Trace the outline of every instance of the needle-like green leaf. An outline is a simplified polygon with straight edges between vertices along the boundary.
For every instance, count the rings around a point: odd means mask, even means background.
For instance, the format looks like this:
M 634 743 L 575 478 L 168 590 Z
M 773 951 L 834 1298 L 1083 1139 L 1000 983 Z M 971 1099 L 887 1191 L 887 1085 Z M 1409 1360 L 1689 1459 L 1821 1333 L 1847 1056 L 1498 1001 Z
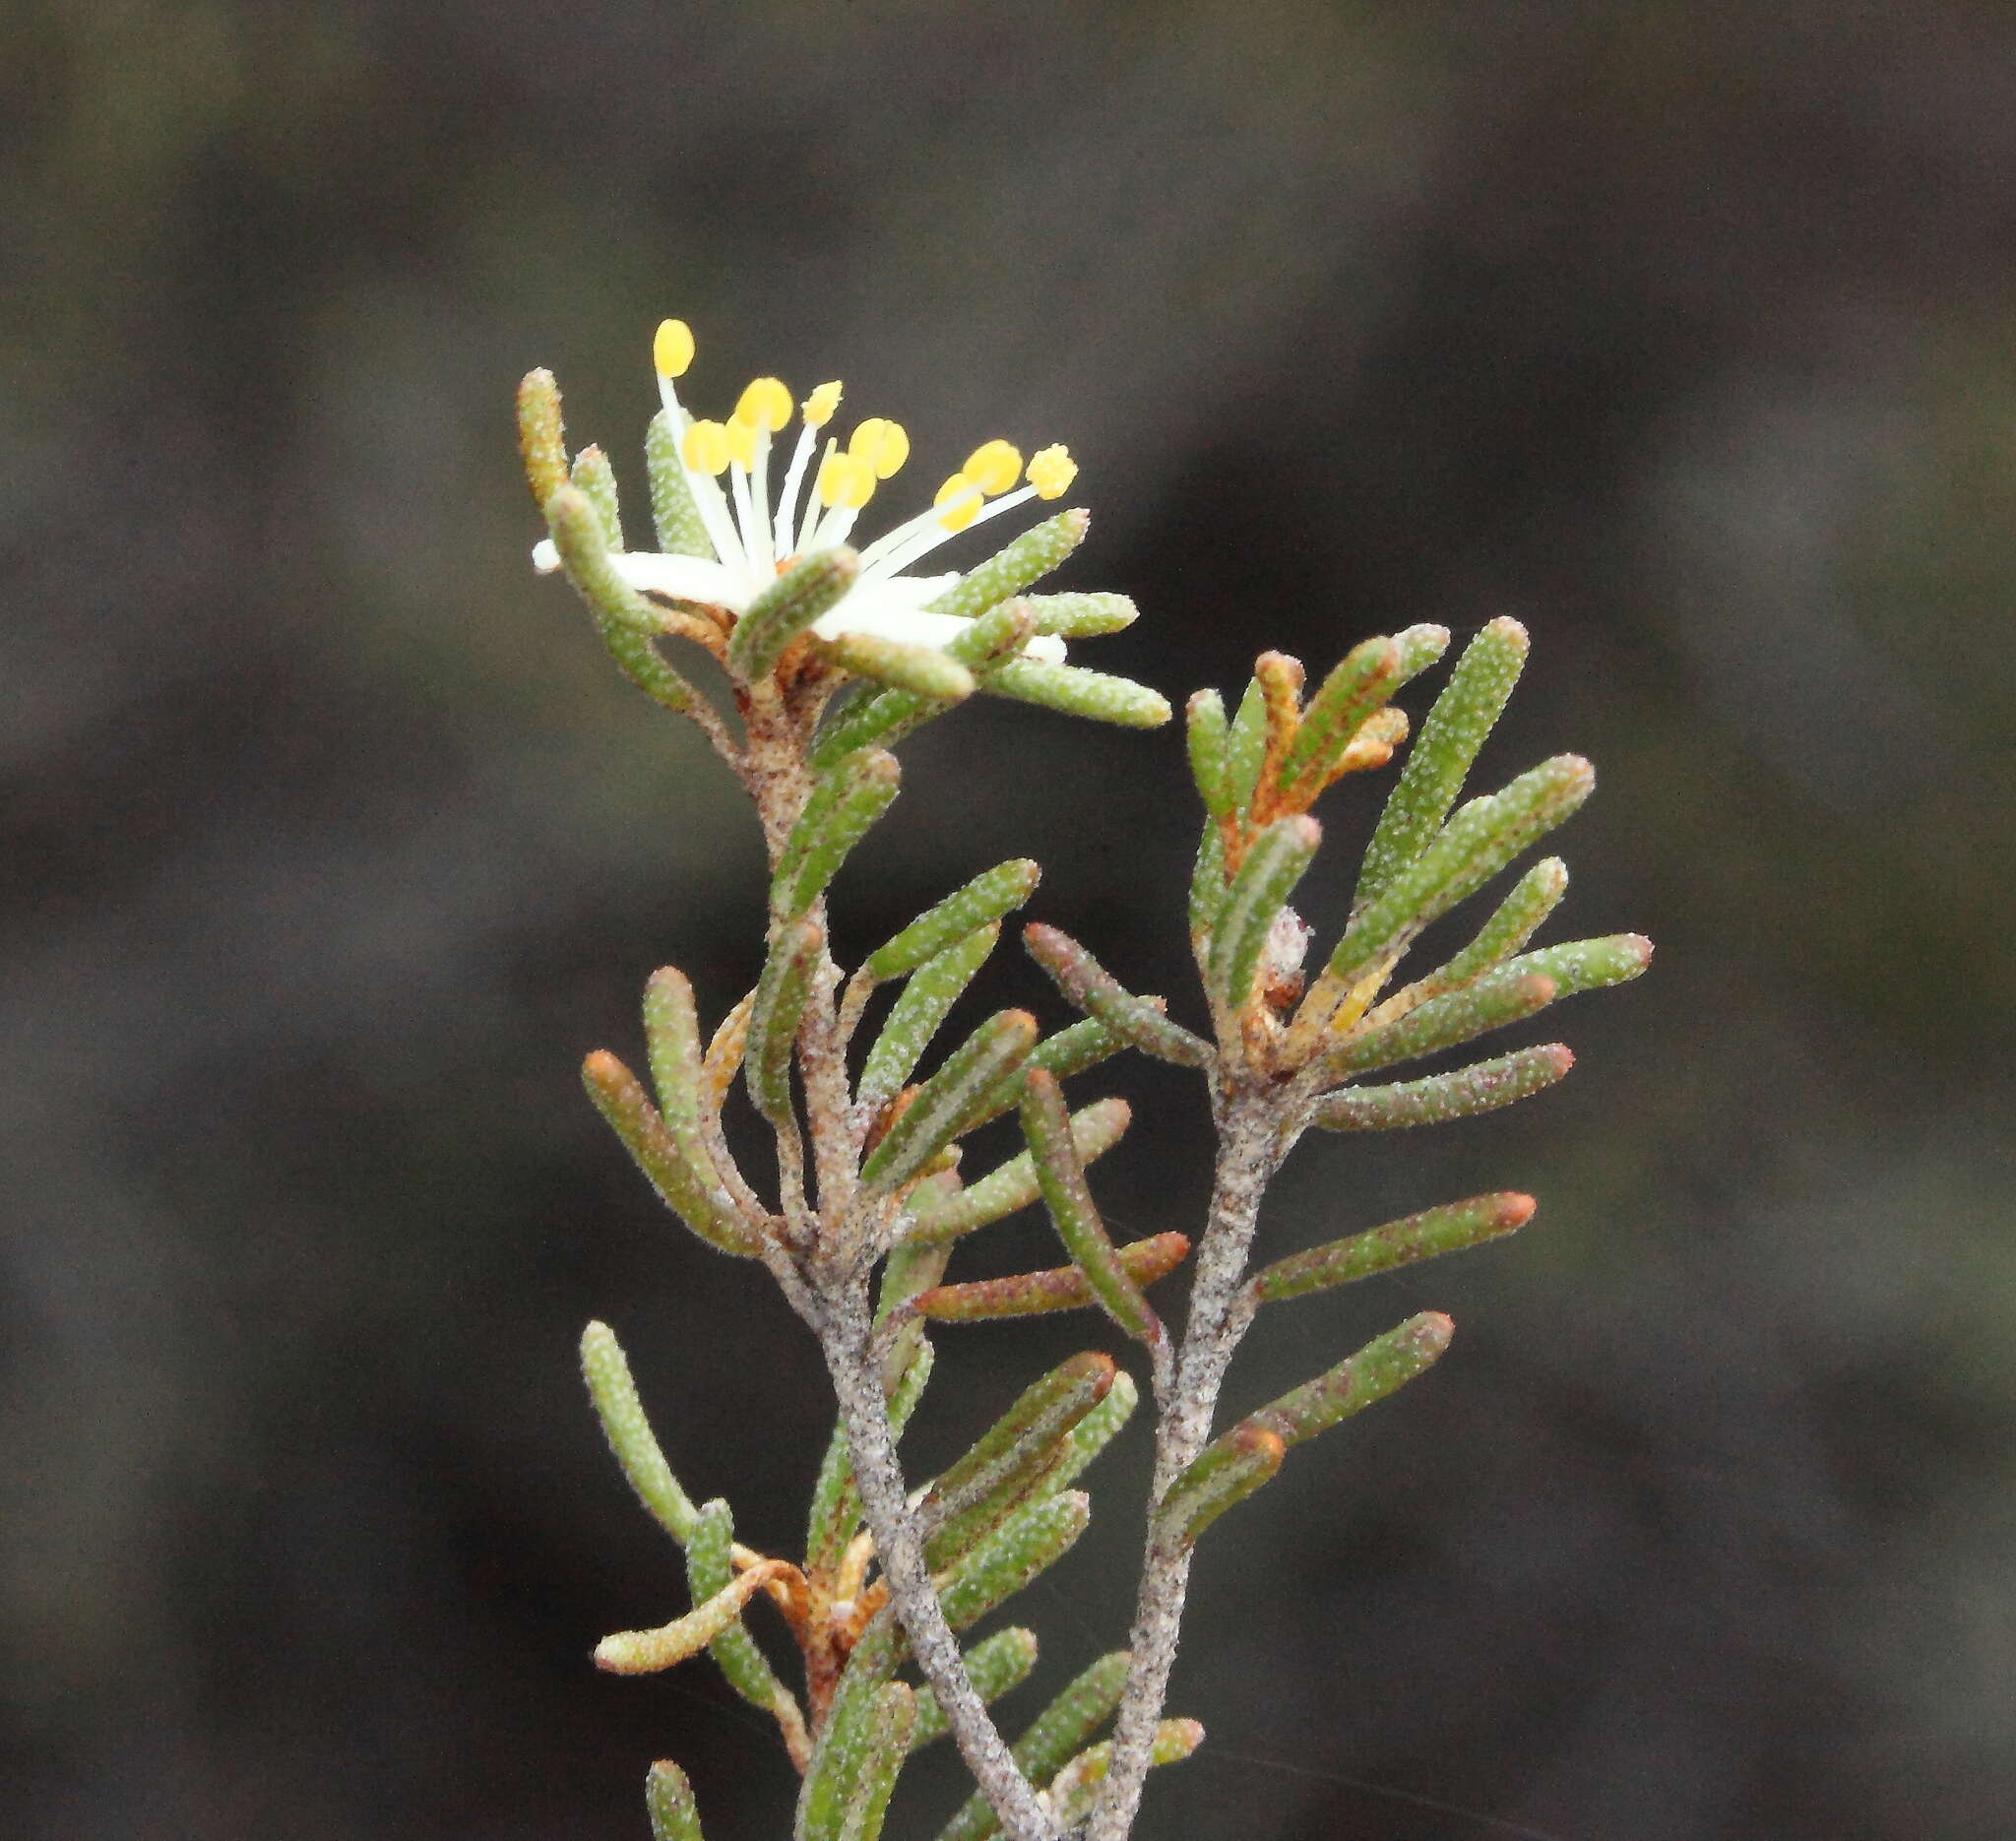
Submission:
M 1278 1301 L 1351 1283 L 1425 1259 L 1468 1248 L 1516 1231 L 1530 1221 L 1536 1205 L 1532 1196 L 1516 1192 L 1496 1192 L 1430 1209 L 1273 1262 L 1250 1279 L 1247 1291 L 1258 1303 Z
M 1561 1078 L 1572 1067 L 1574 1057 L 1564 1044 L 1549 1044 L 1518 1051 L 1468 1067 L 1415 1081 L 1376 1087 L 1352 1087 L 1324 1096 L 1312 1113 L 1312 1122 L 1322 1128 L 1339 1131 L 1397 1129 L 1441 1122 L 1493 1111 L 1540 1092 Z

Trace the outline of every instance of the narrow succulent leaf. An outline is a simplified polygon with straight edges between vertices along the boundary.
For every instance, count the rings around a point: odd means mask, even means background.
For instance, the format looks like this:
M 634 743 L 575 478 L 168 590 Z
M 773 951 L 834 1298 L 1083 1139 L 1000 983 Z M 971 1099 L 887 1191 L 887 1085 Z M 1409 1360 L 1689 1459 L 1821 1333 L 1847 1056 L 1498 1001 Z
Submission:
M 1390 1024 L 1345 1044 L 1322 1058 L 1318 1077 L 1325 1081 L 1349 1078 L 1455 1047 L 1485 1033 L 1525 1019 L 1553 1001 L 1557 990 L 1552 980 L 1541 976 L 1520 974 L 1508 967 L 1422 1005 Z
M 1558 1080 L 1573 1066 L 1573 1054 L 1564 1045 L 1552 1044 L 1524 1049 L 1465 1068 L 1410 1082 L 1369 1088 L 1352 1087 L 1325 1096 L 1315 1107 L 1312 1123 L 1333 1131 L 1381 1130 L 1406 1128 L 1476 1115 L 1502 1108 L 1544 1090 Z
M 1119 1370 L 1104 1400 L 1081 1421 L 1070 1434 L 1070 1450 L 1060 1467 L 1045 1480 L 1044 1490 L 1052 1492 L 1067 1488 L 1085 1471 L 1125 1425 L 1139 1405 L 1139 1387 L 1125 1369 Z
M 1311 783 L 1311 795 L 1322 787 L 1364 721 L 1391 696 L 1401 680 L 1402 661 L 1400 649 L 1391 638 L 1377 637 L 1357 645 L 1332 669 L 1309 702 L 1278 773 L 1278 786 L 1285 792 L 1299 781 Z
M 1152 688 L 1122 676 L 1026 658 L 1009 659 L 982 676 L 980 683 L 985 692 L 1042 706 L 1069 715 L 1128 728 L 1156 728 L 1167 723 L 1172 713 L 1166 698 Z
M 855 552 L 843 545 L 802 558 L 760 594 L 737 622 L 727 646 L 727 667 L 746 683 L 767 677 L 788 645 L 839 603 L 856 583 L 860 567 Z
M 884 1689 L 895 1684 L 887 1680 L 889 1669 L 867 1666 L 871 1658 L 862 1652 L 884 1650 L 887 1645 L 864 1638 L 840 1682 L 800 1790 L 794 1831 L 795 1841 L 843 1841 L 855 1797 L 876 1753 Z
M 990 1704 L 1022 1683 L 1033 1670 L 1039 1655 L 1038 1639 L 1032 1630 L 1013 1625 L 981 1641 L 964 1656 L 970 1681 L 983 1704 Z M 949 1728 L 932 1689 L 927 1686 L 916 1691 L 916 1715 L 909 1748 L 914 1752 L 945 1735 Z
M 1267 739 L 1266 706 L 1263 687 L 1257 677 L 1250 680 L 1229 726 L 1227 740 L 1227 791 L 1235 809 L 1243 810 L 1251 805 L 1265 754 Z
M 1076 1152 L 1058 1083 L 1040 1069 L 1027 1076 L 1020 1114 L 1045 1205 L 1063 1244 L 1101 1305 L 1128 1335 L 1145 1343 L 1159 1343 L 1163 1337 L 1161 1322 L 1109 1239 L 1092 1198 Z
M 1258 793 L 1278 772 L 1280 762 L 1294 740 L 1300 722 L 1301 697 L 1306 675 L 1301 660 L 1280 652 L 1267 650 L 1256 659 L 1253 677 L 1260 687 L 1265 708 L 1266 732 L 1262 766 L 1255 788 L 1256 803 L 1264 806 L 1269 802 L 1258 800 Z
M 956 703 L 972 695 L 976 685 L 973 672 L 937 647 L 909 643 L 863 633 L 850 633 L 822 643 L 821 656 L 850 674 L 939 702 Z
M 1547 977 L 1555 983 L 1557 999 L 1594 989 L 1605 988 L 1637 978 L 1648 968 L 1653 952 L 1652 942 L 1639 934 L 1620 934 L 1565 943 L 1530 952 L 1508 962 L 1506 971 Z
M 1207 820 L 1193 867 L 1188 904 L 1189 929 L 1193 942 L 1200 941 L 1212 932 L 1228 893 L 1223 837 L 1217 822 Z
M 947 1621 L 954 1630 L 965 1629 L 1019 1592 L 1065 1554 L 1081 1535 L 1090 1518 L 1090 1500 L 1082 1492 L 1064 1491 L 1024 1504 L 956 1567 L 939 1593 Z
M 559 391 L 552 372 L 542 367 L 528 372 L 518 388 L 516 403 L 519 445 L 526 476 L 535 503 L 542 508 L 554 492 L 569 481 Z
M 765 1570 L 762 1563 L 736 1575 L 732 1566 L 732 1518 L 726 1501 L 717 1497 L 702 1507 L 686 1551 L 688 1579 L 696 1604 L 742 1587 L 742 1582 Z M 774 1714 L 785 1704 L 796 1705 L 737 1615 L 711 1641 L 710 1650 L 730 1684 L 747 1702 Z M 751 1595 L 744 1589 L 743 1602 Z
M 1516 1192 L 1494 1192 L 1426 1210 L 1273 1262 L 1254 1276 L 1247 1289 L 1257 1302 L 1275 1302 L 1354 1282 L 1432 1257 L 1478 1245 L 1517 1231 L 1531 1219 L 1537 1204 L 1532 1196 Z
M 897 1188 L 921 1172 L 938 1153 L 976 1122 L 1001 1085 L 1016 1077 L 1038 1040 L 1035 1019 L 1026 1012 L 1007 1009 L 982 1024 L 923 1085 L 861 1167 L 863 1184 L 885 1190 Z
M 1186 741 L 1191 774 L 1207 813 L 1215 820 L 1228 817 L 1234 806 L 1228 780 L 1228 723 L 1221 695 L 1214 688 L 1194 692 L 1186 706 Z
M 1502 869 L 1517 855 L 1579 808 L 1594 788 L 1594 770 L 1580 756 L 1554 757 L 1516 779 L 1499 793 L 1473 800 L 1457 811 L 1435 841 L 1403 867 L 1353 917 L 1328 965 L 1331 977 L 1348 983 L 1402 949 L 1417 933 Z
M 1030 1057 L 1029 1068 L 1046 1071 L 1060 1081 L 1087 1070 L 1120 1052 L 1127 1045 L 1126 1040 L 1096 1017 L 1089 1017 L 1046 1036 Z M 1144 995 L 1142 1001 L 1151 1005 L 1162 1004 L 1162 998 Z
M 1017 1766 L 1031 1783 L 1044 1785 L 1058 1772 L 1114 1712 L 1124 1688 L 1131 1661 L 1130 1652 L 1118 1651 L 1102 1656 L 1075 1678 L 1010 1747 Z M 986 1841 L 999 1832 L 999 1822 L 982 1797 L 976 1793 L 941 1832 L 937 1841 Z
M 918 1314 L 934 1321 L 968 1322 L 1033 1315 L 1086 1307 L 1098 1301 L 1084 1273 L 1076 1265 L 936 1287 L 917 1295 L 913 1305 Z M 1137 1288 L 1145 1288 L 1170 1273 L 1187 1255 L 1191 1241 L 1180 1232 L 1166 1232 L 1118 1246 L 1115 1250 L 1121 1268 Z
M 657 651 L 651 640 L 666 626 L 662 613 L 629 587 L 609 561 L 600 516 L 587 496 L 571 484 L 556 489 L 544 503 L 549 529 L 570 582 L 588 603 L 603 643 L 628 677 L 656 701 L 674 713 L 688 713 L 700 702 L 697 691 Z
M 608 1673 L 631 1675 L 660 1672 L 686 1660 L 720 1639 L 724 1631 L 736 1625 L 744 1605 L 763 1585 L 768 1574 L 760 1567 L 752 1567 L 701 1602 L 693 1611 L 665 1625 L 654 1629 L 617 1632 L 599 1641 L 593 1655 L 597 1667 Z M 769 1711 L 769 1700 L 759 1702 Z
M 584 1084 L 591 1098 L 662 1198 L 697 1236 L 724 1252 L 752 1257 L 760 1247 L 755 1231 L 742 1221 L 721 1189 L 710 1163 L 703 1171 L 692 1167 L 681 1154 L 678 1144 L 631 1072 L 614 1054 L 599 1050 L 586 1057 L 583 1069 Z
M 1473 940 L 1445 965 L 1421 983 L 1421 995 L 1434 995 L 1458 987 L 1501 964 L 1520 951 L 1564 896 L 1569 881 L 1566 866 L 1560 857 L 1546 857 L 1527 871 Z
M 671 1470 L 647 1419 L 622 1348 L 609 1325 L 592 1320 L 583 1333 L 580 1349 L 584 1377 L 605 1437 L 634 1492 L 660 1525 L 682 1547 L 689 1539 L 699 1514 Z
M 1107 635 L 1124 629 L 1135 621 L 1138 611 L 1130 598 L 1119 594 L 1095 592 L 1032 595 L 1020 598 L 1021 606 L 1032 615 L 1034 633 L 1075 641 Z
M 544 503 L 548 528 L 567 578 L 600 619 L 648 636 L 665 631 L 664 615 L 626 582 L 613 564 L 602 514 L 589 494 L 571 483 L 555 490 Z
M 933 1528 L 923 1548 L 931 1571 L 940 1572 L 967 1553 L 1036 1492 L 1044 1475 L 1064 1458 L 1067 1434 L 1109 1391 L 1117 1369 L 1109 1356 L 1091 1351 L 1067 1360 L 1030 1385 L 1002 1417 L 931 1485 L 921 1511 Z
M 714 1221 L 736 1228 L 735 1238 L 755 1244 L 724 1185 L 704 1129 L 708 1114 L 714 1110 L 700 1042 L 697 1012 L 690 984 L 676 968 L 666 967 L 655 973 L 647 984 L 643 1010 L 653 1081 L 659 1095 L 662 1121 L 682 1161 L 700 1181 Z
M 1186 1545 L 1193 1545 L 1205 1529 L 1231 1506 L 1264 1486 L 1279 1470 L 1287 1451 L 1282 1433 L 1244 1421 L 1212 1442 L 1172 1484 L 1156 1518 L 1163 1535 Z
M 912 972 L 975 930 L 1000 919 L 1027 901 L 1040 879 L 1040 867 L 1032 859 L 1010 859 L 980 874 L 922 914 L 867 959 L 864 970 L 876 982 L 885 982 Z
M 1033 922 L 1024 928 L 1025 946 L 1071 1003 L 1136 1047 L 1164 1059 L 1194 1067 L 1204 1066 L 1211 1056 L 1209 1045 L 1167 1019 L 1151 1000 L 1128 991 L 1079 943 L 1057 928 Z
M 699 1130 L 703 1111 L 704 1053 L 700 1040 L 696 1002 L 690 983 L 676 967 L 662 967 L 648 980 L 643 1005 L 643 1020 L 647 1038 L 649 1064 L 662 1116 L 676 1138 Z
M 1055 568 L 1081 543 L 1089 528 L 1090 515 L 1082 510 L 1067 510 L 1021 534 L 995 555 L 969 572 L 960 581 L 928 604 L 926 611 L 969 619 L 984 614 L 1009 597 L 1016 596 Z
M 703 1066 L 705 1095 L 710 1108 L 718 1110 L 744 1061 L 748 1032 L 757 992 L 753 989 L 744 994 L 724 1018 L 709 1042 Z
M 878 1293 L 875 1322 L 879 1325 L 920 1294 L 934 1289 L 942 1280 L 952 1249 L 951 1241 L 918 1241 L 897 1244 L 884 1261 Z M 900 1324 L 883 1353 L 884 1391 L 897 1393 L 922 1351 L 925 1337 L 923 1323 L 913 1314 Z
M 1234 1011 L 1244 1008 L 1252 993 L 1254 976 L 1269 936 L 1287 901 L 1312 861 L 1321 841 L 1321 825 L 1304 814 L 1279 819 L 1265 828 L 1251 844 L 1213 923 L 1211 952 L 1207 965 L 1207 980 L 1215 997 Z
M 667 412 L 661 410 L 653 418 L 647 430 L 645 446 L 655 531 L 661 552 L 713 560 L 716 554 L 693 498 L 678 451 L 679 438 Z
M 916 1714 L 914 1691 L 903 1682 L 887 1682 L 877 1691 L 862 1767 L 850 1795 L 838 1841 L 877 1841 L 898 1775 L 913 1744 Z
M 1454 1328 L 1449 1317 L 1438 1312 L 1422 1312 L 1376 1339 L 1339 1365 L 1247 1417 L 1241 1424 L 1275 1433 L 1289 1446 L 1295 1445 L 1389 1395 L 1431 1365 L 1447 1348 Z
M 1024 1072 L 1040 1069 L 1061 1081 L 1122 1051 L 1129 1045 L 1095 1018 L 1087 1018 L 1047 1036 L 1029 1056 Z M 1023 1082 L 1005 1084 L 972 1121 L 975 1127 L 1016 1108 L 1021 1101 Z M 1140 999 L 1160 1014 L 1165 1000 L 1157 996 L 1147 996 Z
M 1401 682 L 1402 686 L 1434 664 L 1443 656 L 1451 640 L 1449 628 L 1436 624 L 1428 623 L 1408 627 L 1393 637 L 1401 653 Z
M 907 689 L 888 688 L 850 705 L 814 746 L 809 762 L 815 771 L 825 771 L 858 747 L 883 742 L 892 743 L 956 705 Z M 945 656 L 982 680 L 994 667 L 1017 654 L 1033 632 L 1033 619 L 1019 601 L 1002 603 L 972 622 L 943 647 Z
M 918 1296 L 939 1286 L 951 1249 L 948 1243 L 915 1239 L 897 1245 L 883 1262 L 874 1320 L 878 1325 Z
M 660 1760 L 652 1765 L 647 1777 L 646 1793 L 647 1807 L 654 1841 L 705 1841 L 697 1807 L 689 1781 L 681 1768 L 671 1760 Z
M 951 1009 L 994 948 L 1001 930 L 998 920 L 978 926 L 944 949 L 913 973 L 889 1014 L 864 1062 L 857 1095 L 862 1102 L 879 1105 L 893 1097 L 909 1079 Z
M 792 1047 L 803 1015 L 824 937 L 821 927 L 813 920 L 800 920 L 781 927 L 757 986 L 751 1013 L 744 1073 L 752 1101 L 764 1117 L 781 1130 L 788 1126 L 792 1118 L 789 1080 Z
M 796 827 L 790 837 L 771 892 L 772 912 L 780 916 L 803 915 L 825 892 L 849 855 L 886 811 L 900 791 L 900 769 L 894 756 L 882 750 L 867 750 L 854 757 L 835 778 L 845 783 L 831 806 L 801 840 Z
M 816 1482 L 807 1525 L 805 1569 L 810 1576 L 832 1579 L 861 1525 L 861 1512 L 845 1428 L 836 1424 Z M 889 1418 L 893 1435 L 900 1438 L 928 1382 L 935 1355 L 929 1343 L 920 1341 L 908 1365 L 900 1370 L 898 1382 L 889 1399 Z
M 1455 802 L 1476 756 L 1503 711 L 1523 667 L 1530 643 L 1524 626 L 1503 616 L 1487 623 L 1465 650 L 1413 743 L 1406 765 L 1387 801 L 1365 855 L 1354 906 L 1372 900 L 1426 850 Z
M 777 890 L 791 880 L 811 844 L 820 836 L 829 823 L 834 810 L 859 782 L 859 770 L 870 759 L 894 760 L 893 756 L 877 753 L 852 756 L 834 770 L 816 775 L 794 822 L 779 852 L 773 873 L 773 909 Z
M 1118 1370 L 1110 1358 L 1097 1352 L 1085 1352 L 1066 1360 L 1029 1385 L 987 1430 L 932 1484 L 925 1500 L 930 1510 L 940 1514 L 961 1510 L 991 1490 L 1029 1442 L 1058 1439 L 1105 1397 Z
M 914 1242 L 943 1243 L 986 1226 L 1035 1203 L 1041 1195 L 1032 1157 L 1025 1150 L 941 1203 L 915 1210 Z M 1131 1121 L 1131 1109 L 1124 1100 L 1109 1097 L 1080 1110 L 1071 1116 L 1072 1142 L 1082 1163 L 1091 1163 L 1115 1145 Z
M 600 519 L 605 545 L 609 550 L 620 553 L 625 547 L 622 531 L 618 483 L 607 456 L 599 446 L 590 445 L 577 455 L 570 473 L 570 483 L 583 492 L 595 506 Z
M 1075 1757 L 1052 1781 L 1049 1796 L 1052 1817 L 1063 1831 L 1070 1833 L 1090 1815 L 1109 1766 L 1110 1743 L 1102 1742 Z M 1183 1717 L 1159 1721 L 1151 1746 L 1150 1766 L 1158 1767 L 1184 1760 L 1203 1743 L 1204 1730 L 1200 1722 Z

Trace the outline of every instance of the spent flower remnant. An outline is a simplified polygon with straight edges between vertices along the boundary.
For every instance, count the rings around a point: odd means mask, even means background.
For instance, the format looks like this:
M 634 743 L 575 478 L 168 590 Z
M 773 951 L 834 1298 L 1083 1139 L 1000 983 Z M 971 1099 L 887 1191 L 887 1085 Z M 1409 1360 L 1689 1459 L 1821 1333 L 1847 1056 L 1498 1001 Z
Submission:
M 861 419 L 845 442 L 823 432 L 832 424 L 843 394 L 839 381 L 820 384 L 797 406 L 801 425 L 774 498 L 771 479 L 772 448 L 794 413 L 790 393 L 780 379 L 760 376 L 746 385 L 726 421 L 693 417 L 675 389 L 694 355 L 694 340 L 685 322 L 668 318 L 658 327 L 653 355 L 664 412 L 653 434 L 664 434 L 698 528 L 692 553 L 626 552 L 608 558 L 623 580 L 636 591 L 725 609 L 739 617 L 796 562 L 847 543 L 861 511 L 910 457 L 910 440 L 902 424 L 878 415 Z M 860 548 L 852 586 L 809 629 L 823 640 L 857 634 L 914 646 L 943 647 L 970 627 L 972 619 L 931 606 L 962 579 L 957 572 L 921 575 L 907 572 L 951 537 L 1037 499 L 1054 500 L 1067 490 L 1078 471 L 1063 445 L 1044 446 L 1028 460 L 1006 439 L 983 442 L 940 487 L 931 505 Z M 1053 664 L 1064 659 L 1064 641 L 1051 633 L 1027 640 L 1020 656 Z M 550 538 L 535 546 L 533 560 L 541 573 L 560 568 L 560 554 Z

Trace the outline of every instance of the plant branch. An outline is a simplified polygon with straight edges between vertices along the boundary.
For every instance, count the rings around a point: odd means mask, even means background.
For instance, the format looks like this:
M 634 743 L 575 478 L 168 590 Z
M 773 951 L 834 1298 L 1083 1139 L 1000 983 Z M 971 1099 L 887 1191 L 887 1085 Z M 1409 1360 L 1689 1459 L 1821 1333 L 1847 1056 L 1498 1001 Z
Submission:
M 1022 1774 L 975 1687 L 923 1559 L 919 1529 L 912 1511 L 888 1420 L 880 1366 L 873 1354 L 864 1270 L 822 1293 L 818 1330 L 836 1392 L 861 1504 L 892 1599 L 917 1666 L 931 1687 L 968 1767 L 1012 1841 L 1057 1841 L 1056 1832 L 1031 1785 Z
M 1270 1089 L 1228 1086 L 1222 1076 L 1214 1095 L 1220 1143 L 1212 1202 L 1198 1248 L 1184 1333 L 1174 1364 L 1174 1383 L 1161 1407 L 1144 1558 L 1130 1645 L 1133 1659 L 1119 1708 L 1104 1788 L 1086 1830 L 1088 1841 L 1125 1841 L 1136 1815 L 1177 1648 L 1193 1549 L 1178 1527 L 1165 1524 L 1160 1510 L 1169 1488 L 1205 1447 L 1226 1370 L 1252 1314 L 1237 1308 L 1262 1195 L 1295 1135 L 1283 1130 L 1279 1094 Z

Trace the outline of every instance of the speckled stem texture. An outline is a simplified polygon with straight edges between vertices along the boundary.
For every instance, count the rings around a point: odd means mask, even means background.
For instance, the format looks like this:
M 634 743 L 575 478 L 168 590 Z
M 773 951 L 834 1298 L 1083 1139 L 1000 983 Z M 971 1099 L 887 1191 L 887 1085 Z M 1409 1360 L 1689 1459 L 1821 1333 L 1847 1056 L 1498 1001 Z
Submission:
M 903 1476 L 887 1417 L 879 1364 L 872 1354 L 870 1316 L 864 1279 L 824 1296 L 820 1336 L 839 1402 L 864 1516 L 915 1663 L 930 1686 L 968 1767 L 1012 1841 L 1056 1841 L 1056 1832 L 1031 1785 L 1025 1780 L 973 1683 L 926 1568 L 916 1520 L 908 1507 Z
M 1133 1663 L 1117 1718 L 1105 1784 L 1085 1831 L 1087 1841 L 1124 1841 L 1134 1823 L 1177 1647 L 1192 1550 L 1177 1528 L 1164 1525 L 1159 1511 L 1166 1492 L 1209 1441 L 1216 1403 L 1228 1365 L 1250 1315 L 1235 1311 L 1263 1193 L 1292 1141 L 1283 1129 L 1275 1094 L 1221 1090 L 1215 1098 L 1220 1143 L 1213 1199 L 1198 1248 L 1184 1337 L 1176 1358 L 1174 1387 L 1161 1415 L 1143 1568 L 1130 1643 Z

